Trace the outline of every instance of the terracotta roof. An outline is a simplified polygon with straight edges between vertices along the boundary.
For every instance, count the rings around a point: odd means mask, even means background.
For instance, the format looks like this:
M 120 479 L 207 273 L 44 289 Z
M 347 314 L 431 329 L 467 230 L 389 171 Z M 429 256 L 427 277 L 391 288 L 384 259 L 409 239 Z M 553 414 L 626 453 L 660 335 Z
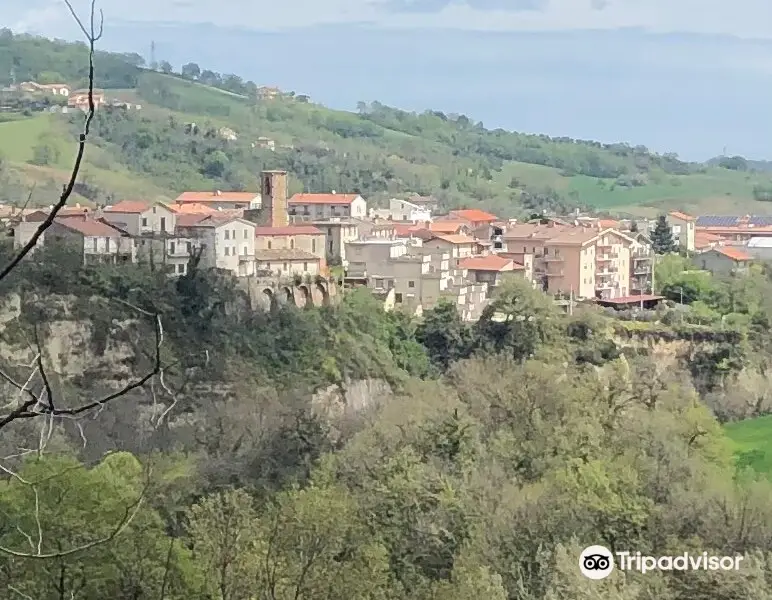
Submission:
M 525 268 L 521 265 L 515 265 L 514 261 L 497 255 L 491 255 L 487 256 L 479 256 L 467 258 L 463 260 L 459 263 L 459 268 L 469 270 L 492 271 L 510 271 Z
M 225 213 L 215 212 L 210 214 L 180 215 L 177 219 L 177 227 L 217 227 L 239 219 L 238 216 Z
M 295 225 L 297 226 L 279 227 L 256 227 L 255 232 L 255 236 L 274 236 L 297 235 L 316 235 L 323 234 L 323 231 L 312 225 L 305 226 L 301 225 Z
M 139 214 L 145 212 L 151 208 L 151 204 L 141 201 L 121 201 L 115 205 L 105 209 L 109 212 L 132 214 Z
M 166 205 L 171 211 L 177 214 L 210 214 L 217 211 L 215 209 L 204 204 L 193 202 L 189 203 L 184 203 L 170 204 Z
M 745 252 L 736 248 L 729 246 L 722 247 L 716 247 L 711 250 L 721 254 L 733 260 L 738 261 L 748 261 L 753 260 L 752 256 Z
M 677 211 L 672 211 L 668 214 L 675 218 L 686 221 L 696 221 L 696 218 L 688 214 Z
M 115 228 L 110 226 L 103 222 L 98 220 L 83 218 L 67 218 L 61 219 L 57 218 L 53 221 L 58 225 L 77 232 L 87 237 L 121 237 L 125 234 Z
M 598 222 L 599 227 L 602 229 L 616 228 L 620 227 L 620 221 L 612 219 L 600 219 Z
M 410 236 L 411 233 L 414 233 L 415 227 L 411 224 L 394 224 L 393 227 L 396 236 Z
M 580 228 L 576 229 L 571 229 L 560 232 L 555 236 L 548 240 L 548 244 L 571 245 L 584 245 L 599 237 L 602 234 L 597 230 L 588 230 Z
M 301 249 L 272 249 L 268 250 L 255 250 L 255 258 L 260 261 L 283 260 L 293 260 L 316 261 L 322 260 L 317 256 Z
M 185 192 L 179 195 L 175 201 L 176 203 L 194 203 L 217 202 L 240 202 L 249 203 L 260 196 L 258 193 L 248 192 Z
M 414 226 L 414 231 L 423 230 L 427 230 L 436 233 L 456 234 L 463 228 L 469 228 L 469 222 L 457 220 L 443 220 L 429 223 L 419 224 Z
M 498 217 L 490 213 L 477 209 L 462 209 L 458 210 L 449 211 L 449 215 L 472 222 L 493 222 L 498 220 Z
M 700 231 L 695 232 L 695 248 L 705 248 L 710 246 L 719 242 L 723 239 L 719 236 L 708 232 Z
M 432 239 L 439 239 L 454 245 L 468 244 L 472 244 L 478 241 L 474 238 L 463 234 L 453 234 L 449 235 L 433 235 Z
M 359 197 L 359 194 L 305 193 L 300 193 L 292 196 L 288 202 L 298 204 L 351 204 L 355 199 Z
M 78 217 L 82 217 L 88 213 L 90 209 L 83 207 L 64 206 L 57 214 L 56 218 Z M 28 214 L 25 218 L 26 221 L 31 222 L 41 222 L 45 220 L 50 213 L 50 209 L 41 209 Z

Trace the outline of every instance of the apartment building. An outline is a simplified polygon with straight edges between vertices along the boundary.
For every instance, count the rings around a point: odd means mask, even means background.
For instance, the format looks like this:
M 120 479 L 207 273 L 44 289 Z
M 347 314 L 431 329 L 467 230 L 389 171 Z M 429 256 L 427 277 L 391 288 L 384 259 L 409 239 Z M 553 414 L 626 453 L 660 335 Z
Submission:
M 549 223 L 545 225 L 535 224 L 516 225 L 509 228 L 502 237 L 507 253 L 533 254 L 534 279 L 541 288 L 548 292 L 556 294 L 572 294 L 578 298 L 615 298 L 630 295 L 630 272 L 632 239 L 613 229 L 601 231 L 580 227 L 566 226 Z
M 470 281 L 466 270 L 454 268 L 450 252 L 424 245 L 418 240 L 395 239 L 391 240 L 377 239 L 373 240 L 359 240 L 346 244 L 349 263 L 346 280 L 350 283 L 364 284 L 378 294 L 386 297 L 386 307 L 407 311 L 411 314 L 418 314 L 437 305 L 444 298 L 456 305 L 463 319 L 473 320 L 479 317 L 487 302 L 488 284 Z
M 114 264 L 128 262 L 135 262 L 136 257 L 133 239 L 129 235 L 105 222 L 85 215 L 61 218 L 56 218 L 44 234 L 46 246 L 58 246 L 71 248 L 82 254 L 84 264 L 103 263 Z
M 503 283 L 507 278 L 516 277 L 523 277 L 527 269 L 521 264 L 516 263 L 513 259 L 504 257 L 500 255 L 493 254 L 486 256 L 475 256 L 463 259 L 459 264 L 459 268 L 466 270 L 471 280 L 477 283 L 486 283 L 489 288 L 493 288 Z
M 254 232 L 257 266 L 257 270 L 275 272 L 280 275 L 295 274 L 307 274 L 316 275 L 326 272 L 327 263 L 325 253 L 325 232 L 312 225 L 293 225 L 285 227 L 256 227 Z
M 630 247 L 630 295 L 648 294 L 653 293 L 653 283 L 654 253 L 651 244 L 651 240 L 645 235 L 641 233 L 629 233 L 628 235 L 633 241 Z
M 423 247 L 432 248 L 446 252 L 450 255 L 454 267 L 457 267 L 462 260 L 480 253 L 481 249 L 480 244 L 476 239 L 464 234 L 453 234 L 449 235 L 439 234 L 434 234 L 423 242 Z

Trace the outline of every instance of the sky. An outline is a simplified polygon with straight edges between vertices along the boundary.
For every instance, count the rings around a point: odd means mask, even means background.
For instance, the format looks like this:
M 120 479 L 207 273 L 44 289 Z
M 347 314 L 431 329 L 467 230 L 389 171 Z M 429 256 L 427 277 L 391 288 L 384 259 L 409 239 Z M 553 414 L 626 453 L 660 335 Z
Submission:
M 643 144 L 659 151 L 673 151 L 688 159 L 703 160 L 724 152 L 756 158 L 772 158 L 772 131 L 767 100 L 772 94 L 772 0 L 465 0 L 190 0 L 96 0 L 105 15 L 104 50 L 136 51 L 148 57 L 151 39 L 156 42 L 156 56 L 177 66 L 190 60 L 222 72 L 233 72 L 264 85 L 280 85 L 337 108 L 353 109 L 359 100 L 376 100 L 411 110 L 432 109 L 463 113 L 490 126 L 551 135 Z M 0 26 L 71 40 L 79 34 L 62 0 L 0 0 Z M 91 0 L 71 0 L 78 13 L 85 15 Z

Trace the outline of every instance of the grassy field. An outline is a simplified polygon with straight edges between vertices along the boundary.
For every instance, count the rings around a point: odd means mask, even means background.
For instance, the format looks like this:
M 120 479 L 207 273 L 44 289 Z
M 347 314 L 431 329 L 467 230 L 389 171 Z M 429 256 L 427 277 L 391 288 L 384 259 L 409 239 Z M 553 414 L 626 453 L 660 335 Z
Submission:
M 761 473 L 772 475 L 772 415 L 754 419 L 750 419 L 726 425 L 725 430 L 733 445 L 740 465 L 749 466 Z

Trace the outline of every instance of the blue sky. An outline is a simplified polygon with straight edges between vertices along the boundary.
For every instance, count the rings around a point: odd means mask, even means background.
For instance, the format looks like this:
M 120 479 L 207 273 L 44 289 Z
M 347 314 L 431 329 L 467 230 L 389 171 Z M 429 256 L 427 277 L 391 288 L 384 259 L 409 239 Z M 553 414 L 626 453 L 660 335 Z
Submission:
M 414 110 L 429 108 L 464 113 L 491 126 L 555 135 L 644 144 L 661 151 L 674 151 L 689 159 L 704 159 L 726 151 L 756 158 L 772 158 L 772 128 L 767 101 L 772 89 L 772 0 L 745 0 L 523 0 L 287 0 L 269 2 L 261 0 L 97 0 L 107 19 L 102 48 L 148 53 L 150 40 L 156 40 L 157 54 L 176 65 L 192 60 L 221 71 L 235 72 L 260 84 L 278 84 L 335 107 L 353 109 L 358 100 L 376 100 Z M 73 39 L 78 35 L 61 0 L 0 0 L 1 26 Z M 89 0 L 74 0 L 73 4 L 84 13 Z

